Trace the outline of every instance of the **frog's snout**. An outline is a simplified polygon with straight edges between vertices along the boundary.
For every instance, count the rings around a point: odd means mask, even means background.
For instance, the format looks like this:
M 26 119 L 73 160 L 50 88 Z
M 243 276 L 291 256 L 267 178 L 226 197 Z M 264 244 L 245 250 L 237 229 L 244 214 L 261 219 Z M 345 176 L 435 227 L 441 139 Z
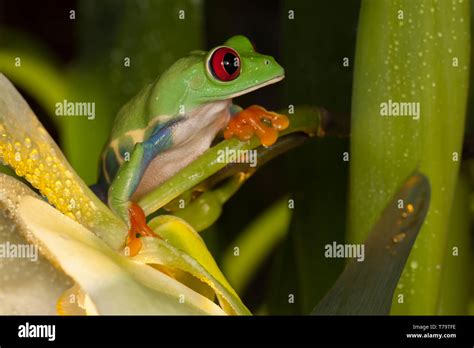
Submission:
M 267 70 L 273 74 L 271 75 L 278 76 L 284 76 L 285 72 L 283 67 L 279 64 L 276 61 L 273 57 L 268 56 L 263 59 L 263 68 Z

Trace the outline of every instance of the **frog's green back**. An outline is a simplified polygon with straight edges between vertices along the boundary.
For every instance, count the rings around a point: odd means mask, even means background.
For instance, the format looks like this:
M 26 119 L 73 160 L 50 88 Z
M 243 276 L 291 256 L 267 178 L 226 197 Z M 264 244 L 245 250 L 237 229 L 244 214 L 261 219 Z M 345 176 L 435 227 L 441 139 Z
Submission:
M 191 87 L 189 81 L 197 74 L 202 74 L 201 69 L 195 69 L 202 64 L 204 52 L 195 51 L 192 55 L 180 59 L 164 72 L 160 77 L 140 91 L 139 93 L 120 109 L 115 120 L 113 129 L 111 133 L 111 141 L 132 130 L 139 129 L 145 130 L 148 126 L 151 120 L 157 116 L 167 116 L 172 117 L 178 115 L 181 104 L 187 109 L 191 106 L 189 102 L 186 98 Z
M 149 98 L 151 88 L 154 84 L 150 84 L 144 88 L 134 97 L 123 106 L 119 111 L 115 119 L 110 138 L 112 140 L 117 138 L 131 130 L 145 128 L 148 123 L 148 118 L 145 112 L 147 102 Z

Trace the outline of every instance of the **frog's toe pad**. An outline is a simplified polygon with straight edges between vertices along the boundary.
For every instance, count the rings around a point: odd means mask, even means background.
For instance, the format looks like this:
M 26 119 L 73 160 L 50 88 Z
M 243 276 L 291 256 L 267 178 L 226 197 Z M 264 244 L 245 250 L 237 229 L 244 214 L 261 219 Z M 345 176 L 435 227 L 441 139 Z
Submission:
M 224 132 L 225 140 L 235 136 L 241 140 L 249 140 L 253 134 L 258 136 L 263 146 L 267 147 L 270 146 L 276 142 L 278 135 L 278 131 L 286 129 L 289 124 L 288 116 L 268 111 L 262 107 L 257 105 L 253 105 L 237 113 L 229 122 Z
M 146 221 L 146 217 L 142 209 L 137 203 L 131 202 L 128 209 L 130 222 L 130 227 L 127 240 L 128 255 L 133 256 L 137 255 L 141 248 L 141 242 L 139 238 L 143 236 L 156 237 L 161 238 L 156 234 L 155 234 L 151 228 L 147 225 Z

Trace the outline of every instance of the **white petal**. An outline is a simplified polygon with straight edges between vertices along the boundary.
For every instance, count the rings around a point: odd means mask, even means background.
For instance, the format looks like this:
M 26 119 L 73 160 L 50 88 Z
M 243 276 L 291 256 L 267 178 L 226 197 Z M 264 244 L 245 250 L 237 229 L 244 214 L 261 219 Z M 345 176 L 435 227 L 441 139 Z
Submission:
M 11 253 L 1 255 L 0 260 L 0 314 L 5 315 L 36 315 L 56 314 L 56 302 L 61 293 L 71 286 L 72 282 L 63 272 L 55 268 L 39 253 L 35 255 L 33 245 L 28 243 L 24 236 L 25 231 L 15 221 L 17 205 L 20 199 L 26 195 L 36 196 L 36 194 L 19 181 L 4 174 L 0 174 L 0 247 L 5 254 L 7 249 L 22 248 L 26 251 L 30 251 L 27 258 L 12 257 Z
M 30 197 L 23 197 L 19 205 L 19 216 L 34 236 L 43 247 L 48 250 L 48 257 L 74 279 L 89 296 L 95 305 L 99 314 L 225 314 L 220 307 L 172 278 L 146 265 L 134 262 L 110 249 L 104 242 L 87 229 L 62 214 L 43 201 Z

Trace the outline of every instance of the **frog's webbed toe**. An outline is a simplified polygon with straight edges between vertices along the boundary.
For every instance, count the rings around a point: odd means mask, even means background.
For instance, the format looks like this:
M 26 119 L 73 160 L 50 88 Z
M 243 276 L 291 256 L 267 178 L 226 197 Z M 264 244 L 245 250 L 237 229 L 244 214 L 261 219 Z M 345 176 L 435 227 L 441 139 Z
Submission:
M 288 116 L 268 111 L 262 107 L 257 105 L 253 105 L 236 114 L 229 122 L 227 127 L 224 132 L 224 137 L 227 139 L 235 136 L 241 140 L 249 140 L 254 134 L 258 136 L 263 146 L 270 146 L 277 141 L 278 131 L 283 130 L 288 127 L 289 123 Z

